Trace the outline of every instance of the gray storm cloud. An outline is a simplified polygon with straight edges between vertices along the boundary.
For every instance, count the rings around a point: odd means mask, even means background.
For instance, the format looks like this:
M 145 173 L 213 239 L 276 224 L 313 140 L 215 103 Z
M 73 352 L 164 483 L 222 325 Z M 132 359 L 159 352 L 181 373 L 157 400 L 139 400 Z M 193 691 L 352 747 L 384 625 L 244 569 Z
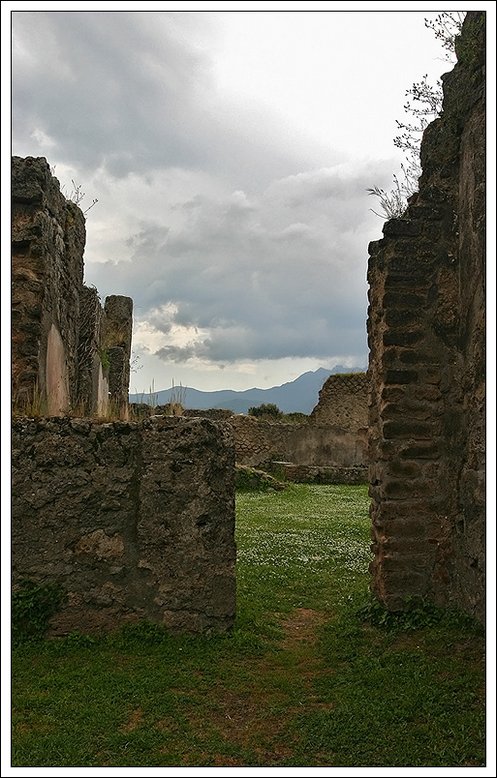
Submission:
M 135 171 L 140 174 L 171 166 L 214 171 L 218 177 L 238 176 L 245 186 L 258 182 L 271 170 L 275 176 L 283 176 L 295 168 L 296 160 L 291 134 L 286 143 L 267 144 L 268 117 L 253 107 L 247 112 L 240 106 L 226 105 L 218 96 L 208 54 L 186 41 L 188 14 L 99 12 L 14 13 L 13 31 L 14 51 L 13 82 L 13 133 L 18 147 L 29 150 L 38 136 L 48 138 L 56 158 L 87 171 L 102 167 L 113 177 L 123 177 Z M 306 161 L 312 165 L 316 158 L 309 148 Z M 259 163 L 253 166 L 254 155 Z
M 183 14 L 99 12 L 49 13 L 14 13 L 13 121 L 15 154 L 45 154 L 50 161 L 73 166 L 86 183 L 103 189 L 105 196 L 89 218 L 88 233 L 94 224 L 106 253 L 90 248 L 86 258 L 86 279 L 104 294 L 116 292 L 133 296 L 137 320 L 157 333 L 153 352 L 164 361 L 202 360 L 219 365 L 249 360 L 349 355 L 364 364 L 366 352 L 366 254 L 368 241 L 379 236 L 379 225 L 369 211 L 366 190 L 373 183 L 384 185 L 390 166 L 382 162 L 340 162 L 330 148 L 323 167 L 323 151 L 303 142 L 269 112 L 252 104 L 230 103 L 217 90 L 211 57 L 188 39 L 188 25 L 205 23 Z
M 198 201 L 183 226 L 174 228 L 152 224 L 132 238 L 133 254 L 131 260 L 120 264 L 105 263 L 93 266 L 93 276 L 99 288 L 107 288 L 118 275 L 121 289 L 133 294 L 141 315 L 166 336 L 174 325 L 209 332 L 207 337 L 198 336 L 181 345 L 167 343 L 156 352 L 161 359 L 181 361 L 196 357 L 223 363 L 243 359 L 266 359 L 296 356 L 324 356 L 330 353 L 349 353 L 361 358 L 365 354 L 366 266 L 364 232 L 368 227 L 367 211 L 363 207 L 364 223 L 358 223 L 357 216 L 365 200 L 365 184 L 373 173 L 370 168 L 359 172 L 348 171 L 348 180 L 343 182 L 344 168 L 338 167 L 274 182 L 260 197 L 249 198 L 240 190 L 224 199 Z

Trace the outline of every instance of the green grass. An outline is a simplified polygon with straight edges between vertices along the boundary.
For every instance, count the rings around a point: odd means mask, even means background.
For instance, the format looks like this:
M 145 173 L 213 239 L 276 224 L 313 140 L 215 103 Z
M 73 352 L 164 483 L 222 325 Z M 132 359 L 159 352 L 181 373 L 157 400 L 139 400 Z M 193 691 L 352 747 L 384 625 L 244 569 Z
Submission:
M 218 637 L 172 637 L 154 625 L 139 625 L 96 640 L 79 636 L 18 646 L 13 653 L 13 766 L 463 766 L 484 764 L 483 639 L 478 629 L 465 620 L 452 617 L 423 620 L 422 616 L 404 623 L 373 626 L 356 616 L 360 605 L 367 612 L 368 595 L 369 527 L 366 487 L 292 485 L 283 492 L 243 493 L 237 497 L 238 611 L 236 629 L 229 635 Z

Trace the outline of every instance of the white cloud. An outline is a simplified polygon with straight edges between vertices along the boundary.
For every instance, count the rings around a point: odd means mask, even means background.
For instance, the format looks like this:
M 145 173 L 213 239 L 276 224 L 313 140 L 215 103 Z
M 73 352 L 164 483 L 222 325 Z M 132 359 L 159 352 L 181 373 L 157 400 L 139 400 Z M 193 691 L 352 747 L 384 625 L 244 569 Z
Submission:
M 110 290 L 119 284 L 119 291 L 135 297 L 141 342 L 165 361 L 183 362 L 194 359 L 222 364 L 251 360 L 311 357 L 325 359 L 334 354 L 352 354 L 361 365 L 365 360 L 365 299 L 366 251 L 363 243 L 374 236 L 379 225 L 366 209 L 366 184 L 375 171 L 368 162 L 363 169 L 343 165 L 274 181 L 258 198 L 237 190 L 224 196 L 203 196 L 165 210 L 160 223 L 148 223 L 128 239 L 129 261 L 118 263 L 102 263 L 91 267 L 92 279 L 101 290 Z M 183 210 L 187 216 L 178 222 L 177 214 Z

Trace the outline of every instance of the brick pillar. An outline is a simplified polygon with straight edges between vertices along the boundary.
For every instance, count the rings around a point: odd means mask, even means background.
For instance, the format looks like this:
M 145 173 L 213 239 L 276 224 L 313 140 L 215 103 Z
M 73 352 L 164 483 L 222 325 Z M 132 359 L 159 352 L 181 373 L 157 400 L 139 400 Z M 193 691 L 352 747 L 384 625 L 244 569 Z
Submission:
M 485 154 L 485 16 L 480 12 L 469 12 L 456 45 L 459 60 L 453 71 L 443 77 L 444 92 L 443 115 L 426 128 L 421 148 L 422 177 L 403 217 L 385 223 L 382 240 L 370 244 L 368 334 L 370 352 L 369 443 L 372 534 L 374 559 L 371 565 L 372 589 L 389 609 L 403 608 L 409 599 L 426 599 L 439 604 L 456 604 L 479 618 L 484 618 L 484 559 L 485 555 L 484 494 L 484 394 L 485 297 L 484 290 Z

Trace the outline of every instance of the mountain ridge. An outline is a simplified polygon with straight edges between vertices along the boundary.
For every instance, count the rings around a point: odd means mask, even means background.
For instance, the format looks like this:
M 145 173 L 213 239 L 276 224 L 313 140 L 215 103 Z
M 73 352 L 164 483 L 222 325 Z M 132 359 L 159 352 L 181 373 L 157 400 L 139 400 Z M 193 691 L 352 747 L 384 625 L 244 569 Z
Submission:
M 180 401 L 184 408 L 203 410 L 217 408 L 230 410 L 236 413 L 247 413 L 249 408 L 264 403 L 274 403 L 284 413 L 299 412 L 309 414 L 318 402 L 319 392 L 326 379 L 332 374 L 362 372 L 363 368 L 346 368 L 340 364 L 331 369 L 319 368 L 315 371 L 307 371 L 291 381 L 265 389 L 255 387 L 245 390 L 218 390 L 210 392 L 199 390 L 189 387 L 175 387 L 150 393 L 135 393 L 129 395 L 129 402 L 134 403 L 144 403 L 155 406 L 168 404 L 172 398 L 181 397 Z

